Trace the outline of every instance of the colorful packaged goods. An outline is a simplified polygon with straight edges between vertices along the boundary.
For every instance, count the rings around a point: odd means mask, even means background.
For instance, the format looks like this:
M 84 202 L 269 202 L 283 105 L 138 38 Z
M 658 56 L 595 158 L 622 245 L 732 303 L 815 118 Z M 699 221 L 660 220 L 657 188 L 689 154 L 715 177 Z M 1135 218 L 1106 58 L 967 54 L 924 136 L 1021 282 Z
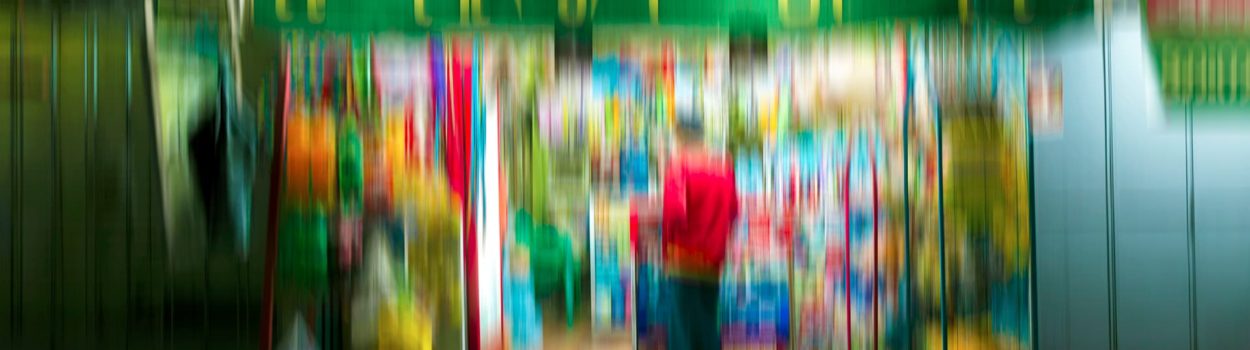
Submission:
M 452 154 L 485 137 L 479 132 L 460 134 L 446 132 L 457 125 L 450 117 L 458 115 L 473 119 L 463 125 L 480 124 L 489 106 L 482 104 L 458 104 L 447 96 L 481 95 L 482 79 L 446 73 L 445 68 L 459 68 L 467 72 L 481 69 L 485 63 L 468 59 L 478 50 L 498 50 L 502 45 L 471 45 L 473 39 L 460 37 L 419 39 L 295 34 L 286 38 L 284 57 L 284 123 L 282 208 L 287 208 L 281 228 L 278 278 L 283 295 L 294 303 L 317 305 L 318 312 L 308 315 L 329 328 L 316 330 L 324 345 L 334 347 L 342 340 L 334 336 L 341 315 L 338 295 L 369 294 L 369 283 L 364 290 L 350 288 L 366 260 L 363 242 L 382 239 L 390 249 L 375 259 L 391 260 L 396 269 L 385 277 L 394 288 L 389 297 L 373 303 L 378 308 L 373 339 L 381 347 L 459 348 L 467 321 L 461 306 L 465 304 L 462 235 L 472 223 L 465 201 L 479 201 L 480 187 L 460 185 L 480 183 L 478 175 L 467 176 L 446 166 L 459 156 L 475 169 L 470 174 L 482 173 L 480 145 L 461 155 Z M 340 269 L 328 270 L 332 260 Z
M 294 286 L 337 288 L 324 263 L 335 259 L 348 275 L 361 268 L 362 245 L 374 234 L 387 237 L 399 270 L 392 274 L 398 293 L 376 317 L 379 345 L 457 348 L 469 321 L 458 306 L 497 297 L 497 310 L 482 311 L 501 324 L 504 347 L 530 349 L 559 344 L 542 323 L 573 333 L 588 322 L 593 334 L 629 333 L 643 349 L 665 342 L 669 303 L 659 227 L 662 176 L 673 152 L 677 118 L 694 115 L 705 124 L 704 142 L 733 158 L 741 211 L 721 274 L 718 324 L 726 348 L 930 348 L 968 344 L 1022 348 L 1033 344 L 1027 143 L 1028 36 L 1018 31 L 995 26 L 880 22 L 761 38 L 769 49 L 731 56 L 729 41 L 722 31 L 596 28 L 590 57 L 555 50 L 550 32 L 516 40 L 508 35 L 437 36 L 424 39 L 297 38 L 288 53 L 290 107 L 285 108 L 283 250 L 280 273 Z M 467 295 L 469 267 L 496 258 L 498 279 L 482 285 L 496 290 Z

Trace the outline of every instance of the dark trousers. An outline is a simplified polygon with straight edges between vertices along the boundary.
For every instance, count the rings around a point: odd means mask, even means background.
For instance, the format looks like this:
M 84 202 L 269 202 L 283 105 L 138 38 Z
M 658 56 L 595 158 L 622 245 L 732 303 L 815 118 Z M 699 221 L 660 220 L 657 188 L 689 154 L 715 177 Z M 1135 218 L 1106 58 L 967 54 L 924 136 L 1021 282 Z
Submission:
M 668 350 L 717 350 L 721 348 L 721 344 L 718 313 L 719 285 L 718 281 L 709 281 L 670 277 L 671 288 L 670 311 L 671 319 L 668 326 Z

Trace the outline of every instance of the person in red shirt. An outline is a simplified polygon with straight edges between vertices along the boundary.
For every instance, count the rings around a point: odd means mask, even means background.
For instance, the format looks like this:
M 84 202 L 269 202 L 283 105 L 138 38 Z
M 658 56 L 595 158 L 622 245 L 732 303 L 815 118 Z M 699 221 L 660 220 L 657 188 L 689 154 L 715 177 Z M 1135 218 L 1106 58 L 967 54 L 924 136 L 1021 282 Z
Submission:
M 726 254 L 726 248 L 739 213 L 736 190 L 736 181 L 732 163 L 724 154 L 709 149 L 703 141 L 702 122 L 697 116 L 683 116 L 678 118 L 677 141 L 675 152 L 665 172 L 663 193 L 662 236 L 665 268 L 671 287 L 672 320 L 668 334 L 669 349 L 720 349 L 720 335 L 717 317 L 720 275 Z

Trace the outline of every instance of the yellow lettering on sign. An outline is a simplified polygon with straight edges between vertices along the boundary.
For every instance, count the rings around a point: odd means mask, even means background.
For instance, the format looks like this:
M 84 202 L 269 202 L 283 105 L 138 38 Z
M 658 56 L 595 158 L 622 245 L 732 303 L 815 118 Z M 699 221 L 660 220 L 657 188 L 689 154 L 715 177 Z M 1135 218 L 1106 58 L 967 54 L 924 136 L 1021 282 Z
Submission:
M 959 0 L 958 4 L 958 8 L 960 17 L 962 23 L 967 23 L 969 15 L 968 12 L 969 11 L 968 6 L 968 0 Z
M 275 11 L 279 20 L 282 22 L 288 22 L 292 20 L 293 16 L 290 11 L 287 7 L 287 0 L 275 0 Z
M 659 0 L 649 0 L 649 11 L 652 23 L 653 24 L 659 24 Z
M 1022 23 L 1026 23 L 1030 22 L 1032 18 L 1027 12 L 1026 0 L 1014 0 L 1014 11 L 1015 17 L 1017 21 Z
M 486 19 L 486 15 L 482 13 L 481 0 L 460 0 L 460 24 L 487 24 L 488 20 Z
M 832 0 L 833 10 L 833 14 L 835 22 L 840 24 L 843 20 L 843 0 Z
M 320 23 L 324 22 L 325 16 L 325 0 L 307 0 L 308 10 L 307 10 L 310 23 Z
M 426 12 L 425 0 L 414 0 L 414 18 L 415 22 L 423 26 L 427 26 L 431 24 L 431 20 L 428 16 Z
M 476 23 L 481 24 L 486 24 L 489 22 L 483 12 L 482 0 L 472 0 L 473 8 L 473 18 Z
M 779 13 L 781 21 L 785 26 L 807 26 L 814 25 L 817 21 L 819 16 L 820 0 L 809 0 L 809 14 L 804 18 L 796 19 L 791 17 L 790 12 L 789 0 L 778 0 Z
M 586 13 L 586 0 L 558 0 L 558 14 L 561 21 L 567 26 L 573 27 L 580 26 L 584 21 Z M 572 15 L 570 15 L 569 4 L 570 1 L 576 1 L 577 3 Z
M 488 20 L 483 13 L 481 0 L 460 0 L 460 23 L 466 25 L 471 23 L 476 24 L 487 24 Z

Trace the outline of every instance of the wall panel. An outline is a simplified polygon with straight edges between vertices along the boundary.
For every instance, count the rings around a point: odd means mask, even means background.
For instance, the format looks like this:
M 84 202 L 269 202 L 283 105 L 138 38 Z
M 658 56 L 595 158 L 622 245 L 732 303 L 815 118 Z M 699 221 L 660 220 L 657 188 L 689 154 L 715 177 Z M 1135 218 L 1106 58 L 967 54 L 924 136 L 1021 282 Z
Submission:
M 223 252 L 214 271 L 203 268 L 208 255 L 195 257 L 198 268 L 178 273 L 168 270 L 155 148 L 155 139 L 143 23 L 139 2 L 96 4 L 49 4 L 18 1 L 0 3 L 0 101 L 0 228 L 0 349 L 73 348 L 251 348 L 245 338 L 257 324 L 243 321 L 257 316 L 259 282 L 244 271 L 258 271 L 263 259 L 256 253 L 247 259 Z M 206 323 L 209 309 L 220 310 L 221 331 Z M 192 312 L 172 313 L 173 305 L 192 305 Z M 261 239 L 255 239 L 251 252 L 264 252 Z M 179 286 L 190 293 L 172 294 L 170 286 Z M 264 227 L 263 219 L 253 221 L 257 229 Z M 182 340 L 170 339 L 175 328 Z M 208 292 L 206 285 L 221 286 Z

